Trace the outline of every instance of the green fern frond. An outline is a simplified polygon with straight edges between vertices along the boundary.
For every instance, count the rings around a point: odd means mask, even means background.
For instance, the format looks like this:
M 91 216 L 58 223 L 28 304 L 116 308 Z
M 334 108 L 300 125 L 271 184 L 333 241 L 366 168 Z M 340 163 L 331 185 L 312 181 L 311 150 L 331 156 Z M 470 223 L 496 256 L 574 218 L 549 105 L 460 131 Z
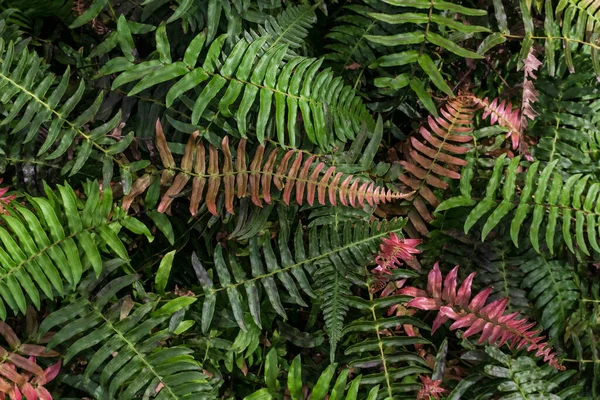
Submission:
M 404 50 L 383 56 L 371 64 L 370 68 L 383 67 L 414 66 L 418 65 L 436 87 L 449 96 L 454 98 L 454 93 L 448 85 L 429 54 L 429 45 L 442 48 L 446 52 L 462 57 L 479 59 L 484 56 L 460 46 L 456 43 L 477 34 L 491 32 L 488 28 L 472 24 L 465 24 L 449 16 L 456 15 L 466 19 L 470 17 L 483 16 L 488 13 L 484 10 L 474 9 L 441 0 L 383 0 L 389 4 L 396 7 L 401 13 L 397 14 L 385 13 L 368 13 L 370 17 L 382 22 L 393 26 L 393 33 L 386 35 L 366 35 L 366 39 L 373 43 Z M 411 83 L 412 75 L 407 71 L 391 79 L 387 84 L 380 80 L 379 87 L 388 87 L 397 90 L 410 84 L 414 91 L 416 83 Z
M 541 323 L 544 329 L 549 331 L 549 337 L 559 337 L 564 330 L 565 325 L 575 308 L 579 297 L 579 290 L 573 278 L 574 268 L 568 264 L 557 260 L 547 260 L 541 256 L 523 264 L 520 269 L 526 274 L 522 282 L 522 287 L 529 289 L 529 297 L 534 303 L 534 308 L 541 311 Z
M 341 77 L 336 78 L 329 70 L 318 72 L 323 60 L 300 57 L 295 57 L 281 65 L 287 51 L 287 45 L 276 45 L 262 54 L 261 50 L 268 40 L 267 36 L 249 43 L 245 40 L 239 40 L 228 55 L 223 54 L 222 48 L 226 35 L 219 36 L 210 46 L 201 66 L 195 66 L 207 37 L 203 32 L 191 41 L 183 60 L 172 62 L 169 44 L 163 27 L 156 30 L 159 58 L 135 64 L 123 58 L 114 58 L 99 71 L 100 76 L 120 72 L 112 85 L 113 90 L 132 81 L 140 80 L 129 92 L 130 96 L 162 83 L 178 79 L 166 95 L 166 103 L 168 107 L 190 90 L 202 88 L 200 95 L 193 95 L 191 109 L 191 123 L 197 125 L 212 100 L 218 99 L 217 108 L 223 116 L 235 118 L 240 136 L 247 138 L 249 131 L 249 113 L 258 106 L 258 114 L 252 120 L 257 140 L 263 144 L 265 139 L 276 134 L 279 143 L 296 147 L 300 133 L 297 118 L 301 116 L 308 139 L 325 150 L 340 142 L 344 143 L 355 138 L 364 122 L 372 130 L 376 124 L 369 111 L 351 87 L 344 85 Z M 200 85 L 207 80 L 207 85 Z
M 511 212 L 510 236 L 515 246 L 519 247 L 520 239 L 519 235 L 527 219 L 531 217 L 529 228 L 529 239 L 534 249 L 541 253 L 539 233 L 544 233 L 545 242 L 550 252 L 554 252 L 556 231 L 562 232 L 563 241 L 571 252 L 575 252 L 573 237 L 580 251 L 589 255 L 588 242 L 593 251 L 600 253 L 597 233 L 599 224 L 598 215 L 600 211 L 600 202 L 596 202 L 600 188 L 600 184 L 589 180 L 590 176 L 579 174 L 570 176 L 563 182 L 562 175 L 554 171 L 558 160 L 554 160 L 541 169 L 539 160 L 530 165 L 524 178 L 517 180 L 517 170 L 520 165 L 520 156 L 514 157 L 505 168 L 505 153 L 496 160 L 493 172 L 486 187 L 485 197 L 478 201 L 474 200 L 471 185 L 461 196 L 446 200 L 437 208 L 437 212 L 457 207 L 465 206 L 474 207 L 465 221 L 465 232 L 469 231 L 478 221 L 489 213 L 482 230 L 482 240 Z M 522 188 L 519 193 L 519 197 L 515 198 L 517 187 Z M 502 186 L 502 194 L 497 192 Z M 558 227 L 559 221 L 563 227 Z
M 302 365 L 300 355 L 295 357 L 289 368 L 286 385 L 280 387 L 279 382 L 276 380 L 279 370 L 277 363 L 277 351 L 274 349 L 269 352 L 267 357 L 265 369 L 265 378 L 266 388 L 260 389 L 244 398 L 244 400 L 257 400 L 264 399 L 281 398 L 282 393 L 288 394 L 292 400 L 301 400 L 305 398 L 305 381 L 302 374 Z M 348 379 L 350 370 L 345 368 L 339 375 L 331 388 L 331 382 L 335 374 L 335 363 L 326 368 L 318 378 L 315 385 L 311 391 L 310 398 L 315 399 L 321 399 L 326 398 L 344 400 L 356 400 L 358 395 L 361 379 L 360 375 L 348 383 Z M 367 400 L 375 400 L 377 393 L 377 389 L 373 388 L 368 395 Z
M 496 347 L 486 347 L 486 353 L 501 365 L 488 364 L 483 368 L 489 376 L 496 378 L 494 384 L 500 399 L 528 400 L 539 399 L 546 399 L 557 400 L 569 398 L 573 394 L 577 394 L 581 389 L 582 384 L 559 393 L 557 389 L 561 383 L 566 381 L 575 374 L 576 370 L 569 370 L 558 373 L 553 368 L 546 366 L 540 368 L 532 358 L 524 356 L 514 359 L 506 355 Z
M 211 388 L 200 365 L 192 355 L 193 351 L 185 347 L 164 345 L 165 340 L 177 335 L 178 326 L 168 330 L 164 325 L 173 314 L 186 308 L 197 299 L 190 297 L 179 297 L 159 307 L 156 301 L 150 301 L 137 305 L 128 296 L 113 304 L 110 299 L 139 279 L 137 275 L 124 275 L 109 282 L 98 290 L 99 282 L 92 277 L 81 285 L 79 296 L 73 298 L 70 304 L 49 315 L 40 326 L 41 335 L 56 327 L 60 328 L 48 345 L 49 349 L 68 344 L 64 359 L 68 363 L 84 352 L 89 356 L 83 378 L 98 377 L 100 386 L 106 389 L 104 398 L 131 399 L 143 394 L 145 396 L 155 395 L 157 399 L 212 399 Z
M 268 37 L 266 43 L 268 46 L 267 50 L 280 44 L 288 45 L 288 50 L 285 58 L 289 59 L 297 56 L 296 51 L 303 47 L 304 43 L 304 39 L 308 36 L 310 27 L 311 28 L 316 20 L 315 10 L 319 3 L 312 6 L 308 5 L 293 5 L 288 7 L 275 17 L 269 15 L 264 22 L 257 27 L 257 32 L 250 30 L 244 32 L 246 38 L 249 43 L 262 37 Z
M 365 284 L 369 298 L 365 299 L 361 297 L 353 296 L 347 298 L 348 305 L 362 315 L 345 326 L 342 335 L 352 337 L 353 344 L 344 349 L 344 354 L 353 358 L 349 366 L 362 372 L 361 386 L 374 387 L 378 394 L 377 398 L 393 398 L 405 393 L 413 393 L 421 390 L 421 385 L 417 383 L 402 383 L 404 378 L 411 377 L 414 381 L 420 375 L 430 375 L 431 371 L 426 361 L 418 355 L 412 352 L 408 347 L 415 345 L 431 344 L 428 340 L 420 336 L 409 336 L 405 333 L 386 335 L 386 331 L 394 334 L 396 329 L 409 326 L 426 331 L 430 330 L 429 326 L 418 319 L 408 315 L 392 316 L 386 316 L 390 311 L 392 307 L 407 303 L 410 297 L 395 294 L 385 297 L 376 297 L 375 283 L 370 277 Z M 396 269 L 392 279 L 398 279 L 419 276 L 412 271 Z
M 2 221 L 0 225 L 0 256 L 2 267 L 0 271 L 0 317 L 4 320 L 7 316 L 6 304 L 15 313 L 25 313 L 29 300 L 39 309 L 42 294 L 51 299 L 56 298 L 55 293 L 61 296 L 68 292 L 65 282 L 73 288 L 78 284 L 84 271 L 91 266 L 98 276 L 102 270 L 102 253 L 111 251 L 123 259 L 128 260 L 128 253 L 122 241 L 115 232 L 124 227 L 135 233 L 143 233 L 152 238 L 148 229 L 140 222 L 132 217 L 120 215 L 118 209 L 113 208 L 111 188 L 104 189 L 101 200 L 98 182 L 91 182 L 87 189 L 87 201 L 79 201 L 71 186 L 58 186 L 60 197 L 48 190 L 49 198 L 37 197 L 28 198 L 31 208 L 25 207 L 14 202 L 6 208 L 10 214 L 0 216 Z
M 309 232 L 308 248 L 304 245 L 302 227 L 299 225 L 293 238 L 293 254 L 288 241 L 290 229 L 284 226 L 275 244 L 279 254 L 275 254 L 269 237 L 251 237 L 247 250 L 239 251 L 249 254 L 241 260 L 232 250 L 225 254 L 220 246 L 216 246 L 214 258 L 218 281 L 218 285 L 210 278 L 207 270 L 196 258 L 192 258 L 194 268 L 203 288 L 204 296 L 202 319 L 202 330 L 207 332 L 211 324 L 219 292 L 226 291 L 229 307 L 241 329 L 247 329 L 243 316 L 247 306 L 256 326 L 262 326 L 260 295 L 261 287 L 265 292 L 269 302 L 275 311 L 284 318 L 288 318 L 279 293 L 287 293 L 290 302 L 306 306 L 300 291 L 313 298 L 316 296 L 305 272 L 312 274 L 325 317 L 325 321 L 332 348 L 332 355 L 336 344 L 341 336 L 342 323 L 347 307 L 343 299 L 347 294 L 349 274 L 355 274 L 371 261 L 381 239 L 392 232 L 400 232 L 404 224 L 403 219 L 371 223 L 367 222 L 347 223 L 338 230 L 330 226 L 312 228 Z M 252 278 L 248 277 L 246 269 L 250 269 Z M 247 263 L 249 257 L 249 268 L 244 267 Z M 326 274 L 338 274 L 333 277 Z
M 37 154 L 45 160 L 54 160 L 65 155 L 68 150 L 73 148 L 76 154 L 75 159 L 64 167 L 63 172 L 77 173 L 89 159 L 93 151 L 99 151 L 102 159 L 109 165 L 115 162 L 114 155 L 126 149 L 133 139 L 133 132 L 125 136 L 119 141 L 105 135 L 121 122 L 120 112 L 107 122 L 90 131 L 83 126 L 91 122 L 102 104 L 103 96 L 101 92 L 87 109 L 75 117 L 70 115 L 84 97 L 86 87 L 84 81 L 80 81 L 76 90 L 66 101 L 61 102 L 69 84 L 70 72 L 69 67 L 50 94 L 46 95 L 55 83 L 57 76 L 46 71 L 47 67 L 42 64 L 42 59 L 33 51 L 26 49 L 19 54 L 15 53 L 15 44 L 0 39 L 0 57 L 1 61 L 0 80 L 0 88 L 2 92 L 0 103 L 7 113 L 0 120 L 0 124 L 9 127 L 12 135 L 24 135 L 23 144 L 38 139 L 42 142 Z M 47 128 L 48 132 L 44 137 L 39 133 L 41 127 Z M 80 146 L 71 146 L 77 141 L 81 141 Z

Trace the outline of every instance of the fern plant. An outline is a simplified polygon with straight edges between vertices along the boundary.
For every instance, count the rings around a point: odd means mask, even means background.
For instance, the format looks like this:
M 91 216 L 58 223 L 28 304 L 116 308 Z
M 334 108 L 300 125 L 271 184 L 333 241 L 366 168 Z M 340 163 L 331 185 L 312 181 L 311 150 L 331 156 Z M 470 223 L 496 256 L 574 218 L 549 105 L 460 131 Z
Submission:
M 0 398 L 21 399 L 391 399 L 592 399 L 600 396 L 600 305 L 598 219 L 599 75 L 597 4 L 591 1 L 425 0 L 346 1 L 316 0 L 91 0 L 3 1 L 0 9 Z

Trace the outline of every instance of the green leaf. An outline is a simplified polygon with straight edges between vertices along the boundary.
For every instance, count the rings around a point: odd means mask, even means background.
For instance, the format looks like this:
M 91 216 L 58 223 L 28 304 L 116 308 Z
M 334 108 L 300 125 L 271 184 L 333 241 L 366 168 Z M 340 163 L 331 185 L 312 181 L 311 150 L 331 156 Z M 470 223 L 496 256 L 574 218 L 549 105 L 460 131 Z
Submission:
M 176 250 L 173 250 L 165 255 L 161 260 L 157 273 L 155 277 L 155 286 L 160 295 L 164 295 L 164 291 L 166 287 L 170 274 Z
M 423 54 L 418 56 L 417 60 L 419 64 L 424 71 L 429 77 L 435 86 L 436 86 L 445 93 L 452 98 L 455 98 L 451 88 L 447 84 L 429 56 L 427 54 Z
M 159 309 L 155 311 L 153 315 L 156 317 L 164 317 L 173 315 L 176 312 L 192 304 L 197 301 L 197 298 L 195 297 L 182 296 L 175 299 L 171 300 L 166 304 Z

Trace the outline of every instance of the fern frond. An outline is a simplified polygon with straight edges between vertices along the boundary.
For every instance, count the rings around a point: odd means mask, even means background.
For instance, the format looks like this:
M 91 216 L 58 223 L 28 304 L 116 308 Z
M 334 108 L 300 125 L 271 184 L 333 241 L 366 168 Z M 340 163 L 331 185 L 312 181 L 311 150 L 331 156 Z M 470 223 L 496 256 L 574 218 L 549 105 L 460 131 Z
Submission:
M 500 350 L 494 347 L 486 347 L 485 352 L 500 365 L 489 364 L 484 367 L 485 372 L 496 379 L 494 382 L 500 396 L 505 399 L 525 400 L 537 398 L 556 400 L 567 398 L 569 392 L 555 393 L 561 383 L 567 380 L 577 372 L 573 370 L 565 371 L 558 373 L 547 367 L 538 367 L 535 361 L 529 357 L 523 356 L 514 359 L 506 355 Z
M 108 398 L 131 399 L 143 394 L 154 394 L 157 399 L 209 399 L 211 389 L 200 365 L 192 355 L 193 351 L 184 347 L 164 345 L 164 341 L 177 334 L 168 329 L 160 329 L 174 313 L 187 307 L 197 299 L 190 297 L 180 297 L 170 301 L 155 310 L 158 305 L 156 301 L 149 301 L 143 304 L 136 304 L 128 297 L 113 305 L 110 299 L 138 279 L 136 275 L 125 275 L 110 281 L 93 294 L 99 283 L 93 277 L 85 281 L 80 290 L 80 295 L 72 299 L 71 303 L 46 317 L 39 328 L 42 334 L 56 327 L 61 327 L 48 344 L 49 349 L 68 344 L 64 358 L 66 365 L 84 351 L 89 355 L 84 375 L 88 378 L 99 374 L 99 384 L 106 388 Z
M 522 271 L 526 274 L 522 282 L 522 287 L 529 289 L 529 297 L 534 303 L 534 308 L 541 311 L 541 323 L 544 329 L 549 331 L 550 337 L 560 337 L 570 316 L 575 309 L 579 297 L 579 289 L 573 278 L 575 272 L 572 266 L 567 263 L 556 260 L 547 260 L 542 257 L 538 257 L 521 265 Z
M 210 279 L 207 271 L 196 257 L 192 259 L 197 274 L 200 278 L 204 293 L 202 324 L 203 331 L 207 333 L 212 320 L 218 292 L 227 291 L 228 302 L 236 321 L 242 330 L 247 329 L 243 316 L 244 304 L 248 304 L 249 310 L 255 324 L 261 327 L 262 321 L 259 289 L 262 286 L 273 309 L 284 318 L 288 318 L 279 293 L 288 293 L 291 302 L 302 305 L 306 305 L 299 290 L 311 297 L 316 297 L 304 271 L 310 273 L 314 279 L 314 283 L 325 318 L 326 329 L 329 335 L 333 354 L 337 342 L 340 338 L 343 321 L 347 308 L 345 297 L 350 294 L 348 290 L 350 276 L 359 274 L 370 261 L 377 250 L 377 246 L 382 238 L 394 232 L 399 233 L 404 225 L 404 220 L 390 220 L 371 223 L 367 222 L 347 223 L 338 229 L 332 226 L 314 227 L 308 231 L 308 248 L 304 245 L 302 227 L 299 225 L 293 238 L 293 253 L 288 242 L 289 234 L 289 226 L 283 230 L 276 244 L 272 245 L 268 237 L 252 237 L 249 241 L 248 248 L 242 251 L 249 255 L 242 260 L 230 250 L 226 255 L 218 245 L 215 250 L 215 267 L 219 281 L 218 285 Z M 279 257 L 273 252 L 273 247 L 278 249 Z M 248 277 L 246 269 L 250 269 L 252 277 Z M 245 297 L 241 289 L 243 285 L 245 292 Z M 248 264 L 250 268 L 242 267 Z M 276 277 L 280 284 L 276 283 Z
M 399 180 L 416 192 L 412 202 L 414 209 L 409 212 L 408 217 L 413 225 L 421 234 L 426 235 L 428 231 L 424 221 L 429 222 L 433 220 L 427 204 L 437 208 L 440 202 L 432 190 L 439 189 L 447 189 L 449 185 L 443 178 L 460 179 L 461 174 L 456 170 L 462 166 L 467 165 L 467 161 L 457 156 L 467 153 L 471 148 L 472 137 L 469 133 L 471 132 L 475 109 L 469 96 L 461 96 L 449 102 L 440 111 L 441 116 L 435 118 L 428 116 L 427 125 L 422 125 L 419 132 L 420 137 L 412 136 L 406 147 L 405 154 L 406 159 L 399 162 L 405 169 L 405 173 L 400 176 Z
M 0 72 L 0 87 L 3 93 L 0 103 L 8 111 L 0 120 L 0 125 L 9 126 L 12 134 L 24 135 L 23 144 L 38 139 L 42 142 L 37 154 L 47 160 L 54 160 L 65 155 L 69 149 L 73 149 L 76 155 L 74 160 L 64 167 L 63 172 L 77 173 L 89 159 L 93 151 L 99 151 L 104 162 L 111 164 L 115 162 L 114 155 L 126 149 L 133 139 L 133 132 L 123 138 L 119 141 L 105 135 L 120 123 L 121 117 L 120 112 L 107 122 L 88 132 L 84 126 L 92 120 L 102 104 L 103 96 L 101 92 L 87 109 L 75 117 L 70 116 L 75 108 L 83 99 L 86 87 L 84 81 L 80 82 L 75 92 L 66 101 L 61 102 L 69 84 L 70 72 L 68 68 L 52 92 L 46 95 L 55 83 L 57 76 L 46 71 L 47 67 L 42 64 L 42 58 L 34 51 L 26 49 L 19 54 L 15 53 L 15 43 L 7 43 L 0 39 L 0 54 L 2 70 Z M 48 133 L 44 138 L 39 132 L 42 126 L 47 127 Z M 81 141 L 78 146 L 71 146 L 77 141 Z
M 101 200 L 98 182 L 88 184 L 86 202 L 78 201 L 76 194 L 70 186 L 59 186 L 60 197 L 49 191 L 49 198 L 37 197 L 28 198 L 32 209 L 13 203 L 6 207 L 7 215 L 1 215 L 0 239 L 0 317 L 4 320 L 7 316 L 6 305 L 15 313 L 25 312 L 29 300 L 39 309 L 42 296 L 40 290 L 47 298 L 54 299 L 56 293 L 63 296 L 67 291 L 64 280 L 73 287 L 78 284 L 86 267 L 91 266 L 98 276 L 102 270 L 102 260 L 101 251 L 112 251 L 124 260 L 128 260 L 128 254 L 122 241 L 113 229 L 124 227 L 135 233 L 143 233 L 152 238 L 148 229 L 135 218 L 119 215 L 119 210 L 113 207 L 110 187 L 103 191 Z
M 385 315 L 391 307 L 400 305 L 409 301 L 410 297 L 392 293 L 388 296 L 379 298 L 375 297 L 377 281 L 368 278 L 365 285 L 369 296 L 368 300 L 357 296 L 352 296 L 347 299 L 348 305 L 360 313 L 360 317 L 356 318 L 344 328 L 343 335 L 353 339 L 352 344 L 344 350 L 344 354 L 354 357 L 348 366 L 357 369 L 363 374 L 361 384 L 372 388 L 382 397 L 389 398 L 409 392 L 416 394 L 421 388 L 421 384 L 409 383 L 402 383 L 404 378 L 411 377 L 415 382 L 419 375 L 431 375 L 427 361 L 407 348 L 431 343 L 426 339 L 414 334 L 416 329 L 431 330 L 424 322 L 412 316 L 402 313 L 390 317 Z M 393 276 L 397 279 L 418 276 L 414 271 L 396 269 Z M 401 327 L 405 329 L 404 333 L 394 331 Z M 395 332 L 388 336 L 386 332 Z
M 249 43 L 262 37 L 268 37 L 266 43 L 268 46 L 267 50 L 281 44 L 287 45 L 289 48 L 286 57 L 288 59 L 297 56 L 296 51 L 304 45 L 304 39 L 308 36 L 309 32 L 316 20 L 315 10 L 319 4 L 311 5 L 306 4 L 302 5 L 292 5 L 283 10 L 278 16 L 268 16 L 264 22 L 257 27 L 257 33 L 253 30 L 249 30 L 244 33 Z
M 279 387 L 278 383 L 269 376 L 265 376 L 266 388 L 260 389 L 243 399 L 248 400 L 266 398 L 280 398 L 283 393 L 289 394 L 291 399 L 304 399 L 307 392 L 310 392 L 311 398 L 330 398 L 344 400 L 352 400 L 356 399 L 360 388 L 361 375 L 348 382 L 350 369 L 346 369 L 341 372 L 331 388 L 331 382 L 335 374 L 335 364 L 328 366 L 321 374 L 318 378 L 314 387 L 310 388 L 306 385 L 302 373 L 302 367 L 301 356 L 299 355 L 294 359 L 289 368 L 286 384 Z M 272 349 L 267 356 L 266 363 L 267 363 L 266 370 L 272 371 L 273 376 L 277 377 L 279 369 L 277 362 L 277 353 L 275 349 Z M 368 399 L 374 398 L 374 394 L 370 392 Z
M 543 356 L 545 362 L 557 369 L 564 370 L 548 343 L 544 342 L 545 336 L 538 336 L 539 330 L 533 330 L 535 323 L 528 322 L 527 318 L 517 319 L 519 312 L 504 315 L 508 302 L 507 298 L 497 300 L 485 305 L 492 289 L 488 288 L 472 297 L 471 288 L 475 273 L 470 274 L 463 282 L 457 293 L 457 287 L 458 265 L 450 272 L 442 283 L 442 276 L 437 262 L 428 275 L 427 291 L 411 287 L 401 289 L 400 294 L 415 297 L 406 306 L 424 310 L 437 310 L 438 314 L 433 324 L 432 334 L 448 320 L 454 321 L 450 328 L 452 330 L 468 328 L 461 336 L 465 338 L 480 333 L 479 344 L 486 342 L 500 346 L 506 343 L 510 343 L 510 347 L 520 348 L 525 347 L 530 352 L 535 351 L 536 356 Z
M 398 14 L 372 13 L 367 14 L 372 18 L 394 26 L 394 34 L 386 35 L 365 35 L 368 41 L 390 47 L 402 47 L 403 51 L 383 56 L 373 63 L 371 67 L 384 66 L 413 66 L 418 65 L 436 87 L 453 99 L 454 94 L 429 55 L 429 45 L 440 48 L 461 57 L 480 59 L 482 55 L 460 46 L 448 36 L 453 33 L 472 34 L 491 32 L 488 28 L 471 24 L 467 25 L 443 14 L 446 13 L 464 18 L 471 16 L 480 16 L 488 14 L 485 10 L 469 8 L 441 0 L 423 1 L 384 0 L 384 2 L 396 7 L 402 12 Z M 396 77 L 397 81 L 401 78 L 404 87 L 414 80 L 407 71 Z M 418 94 L 413 82 L 410 87 Z
M 158 120 L 156 126 L 157 146 L 165 168 L 161 174 L 160 185 L 170 185 L 157 208 L 160 213 L 167 211 L 175 197 L 181 192 L 192 179 L 192 192 L 190 206 L 190 212 L 193 216 L 197 215 L 200 203 L 204 201 L 212 215 L 218 215 L 222 212 L 217 209 L 216 200 L 221 183 L 224 188 L 225 210 L 234 215 L 234 199 L 249 196 L 257 207 L 261 207 L 272 202 L 271 192 L 274 186 L 277 191 L 281 192 L 284 203 L 289 205 L 292 200 L 301 206 L 305 201 L 312 206 L 316 201 L 322 205 L 326 204 L 326 198 L 334 207 L 339 202 L 345 206 L 364 207 L 366 201 L 370 206 L 406 197 L 404 193 L 395 193 L 368 180 L 339 172 L 332 166 L 327 167 L 324 162 L 318 162 L 317 156 L 309 155 L 300 150 L 290 150 L 286 152 L 276 145 L 256 146 L 248 167 L 246 159 L 246 139 L 240 139 L 234 156 L 229 144 L 229 136 L 222 139 L 220 151 L 214 146 L 201 140 L 196 142 L 198 131 L 191 135 L 186 145 L 181 167 L 177 167 L 167 144 L 161 124 Z M 146 174 L 134 182 L 131 192 L 123 199 L 123 208 L 128 209 L 135 197 L 142 193 L 155 182 L 159 184 L 157 175 Z M 205 185 L 208 189 L 204 197 Z M 291 196 L 295 188 L 295 197 Z
M 591 177 L 580 174 L 572 175 L 564 183 L 562 175 L 554 171 L 558 160 L 553 161 L 541 169 L 539 160 L 530 165 L 523 181 L 517 181 L 517 170 L 520 165 L 520 157 L 513 158 L 505 169 L 505 154 L 496 160 L 493 172 L 487 185 L 485 197 L 479 203 L 472 198 L 471 186 L 462 196 L 447 200 L 438 207 L 437 211 L 463 206 L 474 206 L 465 223 L 465 232 L 469 231 L 479 220 L 490 212 L 482 229 L 482 238 L 486 238 L 491 231 L 512 211 L 510 233 L 513 243 L 518 247 L 520 243 L 519 235 L 526 220 L 531 216 L 531 224 L 529 228 L 529 240 L 537 252 L 541 253 L 539 236 L 545 225 L 545 241 L 550 253 L 554 252 L 556 231 L 561 231 L 563 240 L 569 250 L 575 252 L 573 239 L 582 252 L 589 255 L 588 242 L 594 251 L 600 253 L 600 247 L 597 236 L 599 204 L 596 200 L 600 189 L 600 183 L 588 182 Z M 522 188 L 517 199 L 515 197 L 517 187 Z M 503 186 L 501 195 L 497 194 L 499 186 Z M 560 219 L 563 229 L 557 228 Z M 502 178 L 504 171 L 506 175 L 501 185 Z
M 484 110 L 483 119 L 490 118 L 490 123 L 493 125 L 497 124 L 508 129 L 506 136 L 511 138 L 512 149 L 517 149 L 519 148 L 521 132 L 521 114 L 518 108 L 513 109 L 512 103 L 510 101 L 502 100 L 496 98 L 491 101 L 487 98 L 483 99 L 475 96 L 472 99 L 475 105 L 476 105 Z
M 328 70 L 318 72 L 323 60 L 300 57 L 295 57 L 282 64 L 287 51 L 287 45 L 275 45 L 265 52 L 260 51 L 270 38 L 264 37 L 249 43 L 245 40 L 238 41 L 228 56 L 221 53 L 226 36 L 222 35 L 212 43 L 201 66 L 196 66 L 199 57 L 207 37 L 203 32 L 191 41 L 183 60 L 172 62 L 169 45 L 164 29 L 158 28 L 156 41 L 161 44 L 159 58 L 136 64 L 121 58 L 114 58 L 99 71 L 100 75 L 122 72 L 112 83 L 113 90 L 132 81 L 140 81 L 127 93 L 131 96 L 161 83 L 180 78 L 170 89 L 166 96 L 167 108 L 192 89 L 202 87 L 201 95 L 194 95 L 191 119 L 192 125 L 197 125 L 212 100 L 218 99 L 218 110 L 223 116 L 235 118 L 240 135 L 244 138 L 248 138 L 249 126 L 249 113 L 254 106 L 259 105 L 254 127 L 256 137 L 261 144 L 274 132 L 280 144 L 296 147 L 299 134 L 297 118 L 301 115 L 304 128 L 310 142 L 317 144 L 323 149 L 329 149 L 337 142 L 344 143 L 355 138 L 364 122 L 371 130 L 375 125 L 375 121 L 361 99 L 350 86 L 344 85 L 341 77 L 336 77 Z M 199 85 L 207 80 L 207 85 Z M 222 56 L 225 62 L 220 62 Z
M 59 353 L 53 350 L 47 351 L 45 347 L 38 344 L 23 343 L 9 325 L 4 322 L 0 322 L 0 333 L 8 345 L 9 351 L 0 345 L 0 395 L 7 395 L 12 399 L 19 399 L 23 396 L 28 399 L 35 400 L 51 400 L 52 396 L 44 385 L 55 378 L 61 368 L 61 360 L 45 369 L 36 362 L 36 358 L 58 357 Z M 44 344 L 44 339 L 38 343 Z

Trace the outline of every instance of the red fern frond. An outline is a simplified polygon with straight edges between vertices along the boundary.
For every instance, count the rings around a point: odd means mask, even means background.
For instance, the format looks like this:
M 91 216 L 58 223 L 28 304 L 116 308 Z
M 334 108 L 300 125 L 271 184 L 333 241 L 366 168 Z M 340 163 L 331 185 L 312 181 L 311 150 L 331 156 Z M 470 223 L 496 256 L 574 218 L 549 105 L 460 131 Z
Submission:
M 512 148 L 516 150 L 519 148 L 521 132 L 521 115 L 519 109 L 513 107 L 511 102 L 497 98 L 491 101 L 487 97 L 483 99 L 474 96 L 473 100 L 479 107 L 484 109 L 483 119 L 490 118 L 490 122 L 492 125 L 497 124 L 508 129 L 506 136 L 511 138 L 511 142 Z
M 16 198 L 16 196 L 14 195 L 7 195 L 5 194 L 9 191 L 9 187 L 3 187 L 5 188 L 0 188 L 0 214 L 6 213 L 5 212 L 3 208 L 3 204 L 8 204 Z M 2 177 L 0 178 L 0 185 L 3 181 Z
M 411 287 L 400 289 L 399 293 L 410 296 L 415 298 L 407 303 L 407 307 L 412 307 L 423 310 L 437 310 L 438 314 L 433 323 L 432 334 L 442 325 L 449 320 L 454 321 L 450 327 L 451 330 L 467 328 L 461 337 L 465 338 L 480 333 L 479 344 L 486 342 L 500 346 L 508 343 L 511 348 L 516 346 L 517 350 L 525 346 L 528 352 L 535 352 L 535 356 L 543 356 L 544 361 L 556 369 L 564 370 L 552 348 L 545 340 L 545 336 L 538 336 L 541 330 L 532 330 L 536 324 L 527 320 L 527 318 L 517 319 L 519 312 L 504 315 L 509 299 L 505 298 L 499 299 L 485 305 L 487 298 L 491 293 L 492 287 L 488 288 L 473 296 L 471 287 L 475 273 L 470 274 L 463 282 L 457 293 L 457 282 L 458 266 L 451 271 L 444 281 L 437 262 L 428 275 L 427 291 Z
M 441 395 L 447 392 L 447 389 L 441 387 L 442 380 L 433 380 L 427 376 L 420 376 L 421 381 L 423 382 L 423 386 L 417 395 L 417 400 L 430 400 L 432 397 L 439 400 Z
M 468 163 L 459 156 L 471 150 L 472 137 L 470 134 L 475 111 L 471 95 L 465 95 L 461 94 L 440 109 L 440 116 L 436 118 L 429 116 L 427 123 L 420 127 L 419 136 L 412 136 L 404 149 L 405 160 L 399 162 L 405 169 L 405 173 L 398 178 L 416 193 L 412 201 L 413 209 L 408 212 L 408 218 L 419 233 L 423 235 L 427 234 L 428 230 L 424 222 L 429 222 L 434 219 L 428 208 L 428 204 L 435 208 L 440 204 L 440 200 L 435 196 L 433 189 L 447 189 L 449 185 L 445 179 L 460 179 L 459 169 Z
M 23 344 L 15 333 L 8 324 L 0 321 L 0 334 L 5 340 L 11 350 L 7 350 L 0 345 L 0 394 L 2 399 L 6 394 L 11 399 L 20 399 L 24 397 L 29 400 L 52 400 L 51 393 L 43 386 L 55 378 L 60 370 L 61 362 L 52 365 L 44 370 L 36 363 L 37 357 L 55 357 L 59 355 L 56 351 L 47 351 L 44 346 L 29 344 Z
M 409 262 L 413 260 L 414 258 L 413 254 L 419 254 L 422 252 L 416 248 L 422 241 L 421 239 L 409 239 L 399 238 L 395 233 L 391 233 L 389 237 L 382 240 L 383 242 L 380 246 L 380 250 L 375 259 L 378 266 L 372 270 L 372 273 L 379 274 L 391 274 L 391 269 L 395 269 L 402 265 L 402 261 Z

